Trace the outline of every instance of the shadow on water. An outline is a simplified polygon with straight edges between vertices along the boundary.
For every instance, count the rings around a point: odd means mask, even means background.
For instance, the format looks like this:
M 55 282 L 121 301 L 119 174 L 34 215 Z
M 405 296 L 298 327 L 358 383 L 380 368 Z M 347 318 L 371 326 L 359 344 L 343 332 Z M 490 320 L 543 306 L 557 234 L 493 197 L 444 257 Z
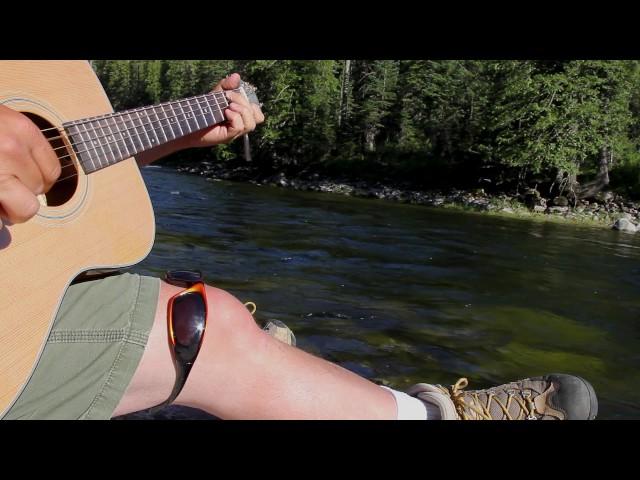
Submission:
M 372 380 L 402 388 L 418 382 L 453 384 L 461 375 L 470 379 L 470 389 L 546 373 L 565 372 L 583 376 L 594 385 L 600 401 L 600 418 L 640 418 L 640 237 L 603 230 L 502 218 L 379 201 L 224 182 L 213 182 L 163 169 L 142 170 L 156 210 L 157 236 L 153 252 L 136 270 L 156 276 L 168 268 L 200 268 L 210 282 L 258 305 L 257 320 L 278 318 L 294 329 L 300 347 L 330 360 Z

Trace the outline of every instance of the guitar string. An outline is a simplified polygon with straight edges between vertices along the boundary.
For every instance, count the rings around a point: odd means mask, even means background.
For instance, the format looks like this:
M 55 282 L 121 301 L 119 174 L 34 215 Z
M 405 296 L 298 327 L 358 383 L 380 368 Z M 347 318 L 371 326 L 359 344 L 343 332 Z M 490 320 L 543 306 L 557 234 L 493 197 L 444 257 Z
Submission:
M 201 117 L 206 119 L 206 113 L 197 113 L 194 111 L 180 114 L 162 119 L 155 120 L 136 126 L 126 129 L 129 130 L 133 130 L 140 127 L 145 126 L 151 125 L 154 123 L 158 123 L 159 125 L 150 129 L 145 131 L 146 132 L 152 131 L 159 141 L 159 137 L 156 132 L 160 130 L 164 130 L 164 127 L 171 127 L 172 123 L 162 124 L 162 120 L 168 120 L 176 118 L 180 121 L 179 117 L 185 117 L 181 120 L 187 120 L 192 118 Z M 196 130 L 192 130 L 192 131 L 180 136 L 176 136 L 174 133 L 174 138 L 170 139 L 163 133 L 163 134 L 167 140 L 158 144 L 145 147 L 142 141 L 140 141 L 140 145 L 143 147 L 142 150 L 146 150 L 161 145 L 161 144 L 170 142 L 178 138 L 188 135 L 192 133 L 209 127 L 215 125 L 215 124 L 211 124 L 204 127 L 200 127 Z M 91 147 L 92 150 L 97 150 L 101 145 L 102 147 L 112 145 L 119 142 L 126 146 L 124 142 L 124 136 L 122 140 L 115 140 L 111 142 L 102 143 L 97 147 Z M 80 154 L 89 152 L 89 150 L 83 150 L 75 151 L 76 156 Z M 76 146 L 82 143 L 90 143 L 87 141 L 82 141 L 69 145 Z M 69 148 L 65 145 L 52 149 L 57 150 Z M 66 158 L 73 156 L 71 155 L 67 155 L 58 157 L 60 160 Z M 110 136 L 115 137 L 116 133 L 109 135 L 105 135 L 101 137 L 95 137 L 98 138 L 102 138 Z M 141 153 L 137 151 L 133 153 L 128 153 L 128 155 L 133 155 L 136 153 Z M 185 116 L 190 113 L 194 115 L 191 117 Z M 105 160 L 110 160 L 106 156 L 106 150 L 105 153 Z M 141 138 L 141 134 L 135 133 L 140 138 Z M 222 121 L 215 123 L 224 123 Z M 57 137 L 54 139 L 61 138 L 63 137 Z M 110 149 L 112 153 L 114 149 Z M 133 142 L 130 143 L 135 146 Z M 129 138 L 133 138 L 130 135 Z M 50 139 L 53 140 L 54 138 Z M 215 121 L 215 115 L 214 118 Z M 172 130 L 173 133 L 173 127 Z
M 124 142 L 124 137 L 121 132 L 125 132 L 156 123 L 160 123 L 161 128 L 172 125 L 170 123 L 163 125 L 161 120 L 168 120 L 176 118 L 183 116 L 185 121 L 188 119 L 187 114 L 192 113 L 196 119 L 196 126 L 197 124 L 197 117 L 201 117 L 205 118 L 205 115 L 202 113 L 197 113 L 192 109 L 193 105 L 188 102 L 189 107 L 191 108 L 191 112 L 185 112 L 183 107 L 181 104 L 180 106 L 183 111 L 183 113 L 172 116 L 166 116 L 166 113 L 163 107 L 163 112 L 165 115 L 164 119 L 159 118 L 158 114 L 154 110 L 157 120 L 152 120 L 147 123 L 142 123 L 136 126 L 134 121 L 130 118 L 130 122 L 134 125 L 124 130 L 120 130 L 116 133 L 121 133 L 122 140 L 115 140 L 111 142 L 103 143 L 97 146 L 91 146 L 90 143 L 99 138 L 103 138 L 111 136 L 115 138 L 115 133 L 101 135 L 94 138 L 90 138 L 89 140 L 82 140 L 76 143 L 69 143 L 73 148 L 81 143 L 89 145 L 92 150 L 99 154 L 98 148 L 102 148 L 105 158 L 107 153 L 103 147 L 108 145 L 111 152 L 114 157 L 113 150 L 110 146 L 119 142 L 122 142 L 126 149 L 126 145 Z M 74 126 L 86 123 L 90 121 L 95 121 L 105 119 L 110 116 L 114 117 L 117 115 L 121 116 L 126 112 L 130 117 L 130 113 L 147 110 L 148 109 L 154 108 L 161 105 L 156 105 L 158 106 L 143 107 L 136 109 L 132 109 L 125 112 L 116 113 L 95 117 L 89 119 L 76 121 L 70 126 Z M 213 106 L 209 104 L 207 99 L 202 97 L 212 94 L 215 96 L 217 94 L 222 94 L 223 96 L 222 100 L 226 102 L 228 101 L 224 96 L 224 92 L 210 92 L 212 93 L 199 96 L 190 97 L 186 99 L 179 100 L 180 102 L 185 101 L 189 101 L 192 99 L 197 99 L 196 101 L 198 106 L 202 105 L 203 103 L 210 108 Z M 57 136 L 55 137 L 50 137 L 46 140 L 50 141 L 60 139 L 65 137 L 61 136 Z M 220 105 L 217 98 L 215 98 L 216 102 L 216 106 L 220 111 L 221 114 L 224 109 L 220 109 Z M 126 120 L 119 124 L 116 119 L 115 124 L 111 126 L 126 125 Z M 104 132 L 106 127 L 110 127 L 111 125 L 103 126 L 98 123 L 99 128 Z M 67 146 L 63 145 L 52 150 L 57 150 L 67 148 Z M 155 136 L 159 139 L 159 138 L 155 132 L 159 128 L 155 127 L 151 130 L 153 130 Z M 91 129 L 94 134 L 97 133 L 97 129 L 93 127 Z M 89 152 L 89 148 L 86 150 L 76 152 L 81 153 Z M 55 129 L 61 130 L 53 126 L 53 128 L 42 130 L 43 131 Z M 82 139 L 82 131 L 74 135 L 79 135 Z M 226 109 L 229 105 L 228 103 L 222 108 Z M 141 138 L 140 134 L 136 131 L 136 135 Z M 232 91 L 240 91 L 240 89 L 235 89 Z M 88 129 L 85 127 L 86 132 L 84 133 L 88 133 Z M 207 127 L 203 127 L 198 129 L 208 128 Z M 167 138 L 163 131 L 163 135 Z M 61 159 L 66 157 L 62 157 L 58 157 Z M 212 116 L 215 118 L 212 111 Z M 177 138 L 174 134 L 174 139 Z M 217 123 L 223 123 L 222 122 L 215 122 Z M 145 146 L 140 142 L 143 147 Z M 173 102 L 169 102 L 170 105 Z M 166 143 L 165 141 L 160 143 Z M 167 141 L 174 140 L 172 139 Z
M 140 142 L 143 147 L 142 151 L 136 151 L 127 155 L 121 158 L 124 159 L 131 157 L 141 152 L 162 144 L 170 142 L 172 139 L 165 142 L 163 142 L 157 145 L 151 146 L 148 148 L 144 148 L 144 145 Z M 57 158 L 60 160 L 73 157 L 72 153 Z M 70 163 L 61 167 L 62 169 L 66 168 L 75 167 L 74 163 Z M 81 159 L 76 155 L 80 164 L 84 167 L 87 162 Z M 156 132 L 163 127 L 162 124 L 161 126 L 152 128 L 153 132 L 157 136 Z M 78 175 L 76 174 L 59 179 L 56 181 L 61 181 L 72 177 Z M 102 166 L 99 161 L 98 164 L 102 167 L 100 168 L 105 168 L 110 165 Z M 195 115 L 194 116 L 200 116 L 205 118 L 205 114 Z M 91 157 L 91 161 L 95 168 L 95 163 Z M 109 163 L 109 159 L 106 156 L 106 151 L 105 153 L 105 158 Z M 199 129 L 202 130 L 208 127 L 203 127 Z M 192 133 L 199 130 L 194 130 Z M 115 154 L 113 154 L 114 158 L 115 160 Z M 110 143 L 115 143 L 114 141 Z M 84 153 L 84 151 L 79 153 Z M 117 140 L 121 142 L 123 141 Z
M 216 101 L 216 105 L 219 109 L 218 97 L 222 94 L 222 100 L 227 101 L 225 94 L 228 90 L 226 91 L 211 92 L 203 95 L 199 95 L 178 100 L 174 102 L 167 102 L 162 104 L 154 105 L 156 106 L 143 107 L 135 109 L 131 109 L 125 112 L 115 112 L 108 114 L 100 116 L 93 117 L 88 119 L 84 119 L 72 122 L 70 126 L 83 124 L 92 121 L 104 119 L 111 117 L 121 116 L 124 113 L 133 113 L 138 111 L 142 111 L 154 108 L 160 106 L 169 105 L 171 106 L 176 103 L 186 101 L 192 111 L 185 113 L 182 105 L 180 105 L 181 109 L 183 110 L 183 114 L 178 114 L 170 117 L 166 115 L 163 107 L 163 113 L 165 113 L 165 118 L 163 119 L 158 118 L 158 114 L 154 112 L 158 120 L 153 120 L 148 123 L 144 123 L 140 125 L 136 126 L 132 120 L 129 121 L 135 126 L 126 129 L 125 131 L 134 130 L 140 127 L 150 125 L 157 123 L 161 124 L 157 127 L 152 127 L 152 131 L 158 140 L 159 138 L 156 132 L 159 128 L 163 130 L 163 135 L 168 138 L 164 132 L 164 127 L 168 126 L 171 127 L 170 123 L 162 125 L 162 120 L 184 117 L 184 120 L 188 120 L 187 119 L 186 113 L 194 113 L 194 118 L 199 117 L 206 118 L 204 113 L 199 114 L 193 111 L 192 104 L 188 102 L 191 100 L 196 100 L 197 104 L 201 106 L 204 102 L 207 106 L 212 107 L 208 102 L 207 96 L 212 94 Z M 124 136 L 122 140 L 116 140 L 105 144 L 101 144 L 101 146 L 106 146 L 111 145 L 115 143 L 122 142 L 126 149 L 128 150 L 124 141 Z M 55 183 L 63 181 L 74 177 L 79 175 L 76 173 L 59 179 Z M 40 131 L 55 130 L 63 131 L 65 130 L 57 127 L 53 127 Z M 63 168 L 61 169 L 75 167 L 74 163 L 70 163 L 61 167 Z M 57 136 L 48 138 L 49 141 L 59 139 L 64 137 L 62 136 Z M 59 160 L 72 157 L 72 155 L 70 154 L 59 157 Z M 71 146 L 75 146 L 81 143 L 87 144 L 87 141 L 82 141 L 74 144 L 70 143 Z M 102 138 L 110 136 L 116 136 L 112 133 L 111 135 L 105 135 L 95 138 Z M 242 88 L 232 89 L 231 91 L 240 92 Z M 106 152 L 103 147 L 102 149 L 105 155 L 105 160 L 110 161 L 106 157 Z M 56 150 L 63 148 L 67 148 L 66 144 L 64 146 L 53 149 Z M 89 152 L 89 150 L 85 150 L 83 151 L 77 152 L 77 154 L 82 153 Z M 94 150 L 98 153 L 98 147 L 90 147 Z M 142 140 L 140 143 L 143 148 L 143 152 L 145 149 Z M 78 159 L 83 167 L 85 162 Z M 115 158 L 115 155 L 113 153 L 113 149 L 110 148 L 113 157 Z M 132 156 L 140 152 L 135 151 L 133 154 L 129 154 Z M 92 128 L 94 134 L 98 131 L 94 128 Z M 99 127 L 104 131 L 105 127 L 101 126 Z M 136 132 L 136 135 L 140 138 L 140 134 Z M 95 163 L 92 158 L 91 160 L 95 167 Z M 228 108 L 228 102 L 227 104 L 224 108 Z M 121 126 L 123 123 L 126 127 L 126 123 L 122 122 Z M 206 128 L 208 127 L 203 127 L 199 130 Z M 135 148 L 135 144 L 131 143 Z M 172 139 L 167 141 L 174 140 Z M 196 124 L 197 126 L 197 119 Z
M 84 124 L 91 121 L 104 120 L 111 118 L 116 118 L 126 113 L 143 112 L 147 110 L 154 109 L 154 113 L 157 107 L 161 107 L 178 105 L 182 102 L 186 102 L 190 105 L 190 100 L 195 100 L 200 104 L 209 101 L 209 96 L 213 96 L 217 105 L 222 95 L 222 100 L 228 102 L 228 100 L 224 94 L 226 92 L 210 92 L 210 93 L 186 98 L 182 99 L 149 106 L 135 108 L 119 112 L 114 112 L 84 119 L 67 122 L 63 125 L 74 126 Z
M 60 178 L 53 183 L 57 183 L 74 177 L 79 175 L 76 173 L 73 174 L 62 178 Z M 62 165 L 61 169 L 72 167 L 75 167 L 75 164 L 71 163 L 68 164 L 63 166 Z M 62 156 L 57 158 L 60 160 L 67 158 L 71 158 L 73 155 L 70 154 Z M 158 130 L 158 129 L 163 127 L 159 127 L 155 128 L 151 128 L 154 132 Z M 85 161 L 80 161 L 80 159 L 78 159 L 82 166 L 84 166 Z M 136 152 L 130 155 L 131 156 L 141 152 Z M 106 166 L 100 168 L 105 168 L 110 165 L 106 165 L 108 166 Z M 196 115 L 199 116 L 203 116 L 204 118 L 204 115 Z M 129 157 L 123 157 L 123 159 L 127 158 Z M 92 164 L 93 162 L 95 168 L 95 164 L 92 160 Z M 206 128 L 208 127 L 204 127 L 202 129 Z M 98 170 L 100 169 L 96 169 L 96 171 Z M 196 131 L 198 130 L 193 130 Z
M 128 156 L 138 152 L 137 147 L 134 153 L 130 152 L 126 142 L 127 137 L 130 141 L 130 144 L 136 147 L 134 141 L 134 135 L 138 137 L 139 142 L 143 150 L 157 146 L 187 135 L 199 130 L 224 122 L 223 108 L 218 111 L 223 115 L 222 120 L 217 120 L 214 112 L 207 114 L 207 112 L 195 112 L 192 107 L 192 112 L 185 112 L 163 118 L 159 118 L 156 114 L 157 119 L 136 126 L 132 119 L 130 122 L 135 126 L 91 138 L 73 143 L 69 142 L 70 146 L 75 147 L 83 144 L 88 148 L 84 150 L 73 150 L 78 155 L 85 153 L 92 155 L 91 149 L 100 156 L 101 155 L 99 149 L 102 149 L 105 160 L 109 160 L 107 156 L 108 152 L 105 148 L 107 146 L 112 156 L 116 156 L 115 150 L 111 146 L 115 144 L 118 151 L 121 155 L 123 151 L 119 147 L 118 143 L 122 143 Z M 190 129 L 188 121 L 191 119 L 195 120 L 197 128 L 181 135 L 176 135 L 171 120 L 176 119 L 181 124 L 186 121 L 186 129 Z M 143 134 L 150 138 L 149 133 L 153 132 L 159 143 L 145 147 L 142 141 L 143 136 L 137 129 L 149 126 L 152 128 L 143 130 Z M 101 139 L 113 136 L 114 141 L 101 142 L 96 146 L 92 145 L 97 139 Z M 215 120 L 214 124 L 206 125 L 209 114 Z M 165 132 L 166 127 L 170 127 L 173 138 L 169 138 Z M 55 151 L 69 148 L 66 144 L 52 149 Z M 201 128 L 198 122 L 199 117 L 205 120 L 205 126 Z M 72 134 L 81 137 L 89 132 L 79 132 Z M 66 137 L 50 137 L 49 142 Z M 158 133 L 159 130 L 165 138 L 163 142 Z M 99 126 L 105 132 L 108 126 Z M 93 133 L 97 133 L 97 129 L 92 127 Z M 121 139 L 117 139 L 117 134 L 120 134 Z M 119 125 L 127 125 L 124 122 Z M 134 130 L 131 133 L 122 134 Z M 167 119 L 167 123 L 162 122 Z M 159 124 L 154 127 L 153 124 Z M 179 126 L 182 132 L 182 126 Z M 113 127 L 118 125 L 110 125 Z M 66 157 L 58 157 L 61 159 Z
M 66 123 L 71 126 L 88 122 L 88 121 L 95 120 L 106 119 L 110 117 L 114 117 L 125 113 L 145 110 L 165 106 L 170 106 L 179 102 L 192 100 L 201 97 L 205 97 L 211 95 L 223 95 L 223 100 L 228 100 L 224 97 L 224 93 L 231 91 L 238 93 L 242 90 L 238 88 L 236 89 L 211 92 L 173 101 L 164 102 L 159 104 L 148 106 L 135 108 L 123 111 L 124 112 L 113 112 L 84 119 L 67 122 Z M 64 127 L 50 127 L 39 131 L 44 132 L 51 130 L 65 131 Z
M 167 116 L 166 113 L 164 118 L 159 118 L 158 113 L 154 111 L 157 120 L 151 120 L 147 113 L 147 116 L 150 121 L 147 123 L 142 123 L 139 125 L 135 125 L 135 123 L 130 117 L 129 121 L 134 126 L 123 129 L 125 130 L 120 129 L 115 133 L 101 135 L 74 143 L 69 142 L 73 148 L 81 144 L 89 144 L 90 148 L 96 151 L 98 147 L 90 146 L 90 143 L 95 140 L 111 136 L 115 136 L 118 133 L 126 132 L 150 125 L 154 123 L 158 123 L 164 120 L 170 120 L 184 115 L 186 120 L 186 114 L 191 113 L 198 116 L 202 116 L 202 114 L 198 114 L 194 111 L 189 112 L 185 112 L 183 106 L 180 106 L 183 111 L 182 113 L 176 113 L 174 109 L 172 108 L 176 114 L 172 116 Z M 103 126 L 98 124 L 99 128 L 103 130 L 111 126 L 124 125 L 126 128 L 126 120 L 120 122 L 116 119 L 116 124 Z M 61 135 L 54 137 L 45 137 L 50 143 L 51 141 L 70 137 L 68 135 Z M 75 126 L 94 121 L 103 120 L 99 117 L 94 117 L 76 125 L 68 125 L 71 126 Z M 209 104 L 207 100 L 202 101 L 198 101 L 197 107 L 204 105 L 210 108 L 214 107 Z M 117 115 L 124 115 L 126 112 L 129 116 L 133 113 L 141 109 L 131 109 Z M 220 109 L 220 113 L 222 113 L 223 108 L 227 108 L 229 104 L 228 103 L 221 109 L 221 105 L 217 103 L 216 107 Z M 85 127 L 86 132 L 79 132 L 71 135 L 79 135 L 81 139 L 83 133 L 89 133 L 87 128 Z M 122 140 L 116 140 L 115 142 L 101 143 L 102 146 L 106 146 Z M 67 148 L 67 145 L 52 149 L 55 151 L 60 149 Z M 97 129 L 95 127 L 91 127 L 92 133 L 97 133 Z M 76 153 L 84 153 L 90 150 L 83 150 Z M 189 104 L 190 108 L 195 105 Z M 152 107 L 144 107 L 148 109 Z M 136 135 L 140 136 L 137 132 Z M 169 126 L 169 124 L 163 126 Z

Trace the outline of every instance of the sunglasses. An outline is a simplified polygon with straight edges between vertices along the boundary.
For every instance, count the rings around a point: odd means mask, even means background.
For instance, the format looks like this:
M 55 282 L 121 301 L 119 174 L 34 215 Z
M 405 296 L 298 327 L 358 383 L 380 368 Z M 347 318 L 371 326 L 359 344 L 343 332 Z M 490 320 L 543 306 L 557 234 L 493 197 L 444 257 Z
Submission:
M 201 347 L 203 341 L 207 320 L 207 305 L 206 290 L 201 271 L 173 270 L 166 273 L 165 280 L 171 284 L 186 288 L 169 299 L 167 313 L 169 342 L 172 348 L 172 354 L 176 371 L 176 378 L 173 390 L 167 400 L 151 409 L 151 413 L 173 402 L 182 390 Z

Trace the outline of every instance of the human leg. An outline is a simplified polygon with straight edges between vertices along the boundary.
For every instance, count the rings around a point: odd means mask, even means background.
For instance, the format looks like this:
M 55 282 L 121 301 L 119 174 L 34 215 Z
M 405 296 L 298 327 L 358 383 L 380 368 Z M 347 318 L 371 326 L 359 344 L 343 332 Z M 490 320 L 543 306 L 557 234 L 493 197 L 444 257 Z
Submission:
M 520 419 L 527 418 L 564 419 L 593 419 L 597 413 L 597 399 L 591 385 L 581 378 L 567 375 L 551 375 L 518 381 L 484 390 L 464 391 L 468 381 L 461 379 L 449 388 L 436 385 L 420 384 L 410 389 L 411 398 L 400 392 L 386 390 L 342 368 L 277 341 L 260 330 L 245 307 L 230 294 L 219 289 L 207 287 L 207 295 L 213 308 L 203 349 L 189 379 L 176 403 L 203 409 L 221 418 L 330 418 L 360 418 L 371 419 L 420 418 L 423 413 L 416 405 L 415 398 L 423 402 L 430 419 Z M 163 283 L 154 324 L 147 349 L 133 380 L 116 412 L 120 414 L 158 404 L 168 396 L 175 379 L 167 343 L 165 311 L 167 300 L 181 289 Z
M 149 332 L 153 323 L 160 282 L 157 278 L 125 273 L 71 285 L 64 296 L 45 346 L 34 371 L 23 390 L 2 418 L 9 419 L 108 419 L 120 400 L 136 369 L 145 349 Z
M 249 312 L 240 301 L 225 291 L 208 286 L 207 296 L 210 307 L 210 316 L 202 348 L 185 386 L 175 403 L 200 408 L 222 418 L 319 418 L 339 418 L 396 419 L 396 406 L 394 398 L 389 392 L 345 369 L 278 341 L 260 329 Z M 167 339 L 166 306 L 168 299 L 182 289 L 162 282 L 157 311 L 146 349 L 138 368 L 120 403 L 114 412 L 114 416 L 150 407 L 163 401 L 169 394 L 173 386 L 175 374 Z
M 166 301 L 180 289 L 165 284 L 154 278 L 124 274 L 71 286 L 64 299 L 39 364 L 23 392 L 4 418 L 31 418 L 100 419 L 147 408 L 162 402 L 170 393 L 175 375 L 167 338 Z M 260 330 L 245 306 L 225 291 L 209 287 L 208 294 L 212 308 L 204 350 L 177 402 L 206 410 L 221 418 L 408 418 L 396 409 L 395 397 L 399 399 L 400 411 L 414 399 L 380 388 L 348 371 L 282 343 Z M 522 418 L 523 411 L 538 418 L 593 418 L 597 412 L 597 401 L 590 385 L 577 377 L 554 375 L 472 392 L 463 391 L 466 382 L 458 382 L 450 388 L 422 383 L 408 392 L 424 402 L 431 418 Z M 510 413 L 503 416 L 498 402 Z

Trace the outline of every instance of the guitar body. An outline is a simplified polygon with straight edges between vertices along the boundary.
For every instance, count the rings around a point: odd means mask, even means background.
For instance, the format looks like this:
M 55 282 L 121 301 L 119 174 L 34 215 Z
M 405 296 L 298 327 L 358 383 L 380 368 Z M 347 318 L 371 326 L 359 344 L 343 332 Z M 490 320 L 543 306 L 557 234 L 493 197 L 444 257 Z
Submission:
M 26 223 L 5 226 L 0 232 L 0 418 L 6 413 L 29 379 L 44 346 L 66 288 L 77 275 L 88 270 L 129 266 L 142 260 L 149 252 L 153 244 L 155 229 L 153 211 L 149 197 L 135 160 L 131 158 L 86 176 L 66 140 L 56 140 L 61 148 L 57 152 L 63 164 L 62 178 L 68 176 L 59 190 L 41 201 L 42 205 L 37 215 Z M 65 122 L 112 112 L 112 107 L 100 83 L 88 62 L 76 61 L 0 61 L 0 103 L 28 115 L 43 129 L 60 126 Z M 58 130 L 49 130 L 50 134 L 59 135 Z

